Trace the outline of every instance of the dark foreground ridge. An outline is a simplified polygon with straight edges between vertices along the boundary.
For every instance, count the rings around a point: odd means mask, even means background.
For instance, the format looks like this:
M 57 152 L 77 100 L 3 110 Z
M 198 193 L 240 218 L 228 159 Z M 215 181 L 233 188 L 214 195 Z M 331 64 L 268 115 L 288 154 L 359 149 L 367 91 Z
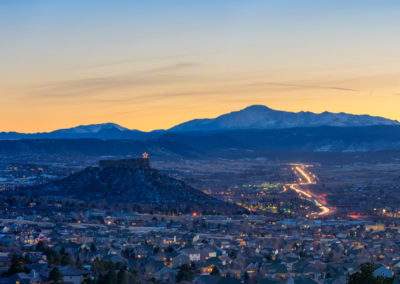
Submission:
M 130 160 L 134 164 L 129 164 L 129 160 L 101 162 L 102 167 L 89 167 L 80 172 L 71 175 L 63 179 L 45 184 L 23 189 L 30 198 L 62 199 L 66 200 L 70 199 L 87 202 L 89 206 L 103 208 L 117 208 L 132 211 L 138 210 L 142 212 L 187 213 L 199 212 L 205 214 L 234 213 L 242 213 L 246 210 L 236 205 L 218 200 L 188 185 L 181 181 L 162 174 L 157 170 L 148 167 L 148 159 L 142 159 Z
M 312 153 L 330 152 L 335 153 L 361 153 L 381 151 L 400 151 L 400 126 L 394 125 L 380 125 L 365 127 L 320 127 L 254 130 L 237 130 L 169 133 L 161 136 L 156 139 L 144 140 L 119 140 L 85 139 L 11 140 L 0 140 L 0 155 L 14 160 L 19 159 L 26 160 L 26 156 L 36 159 L 56 156 L 68 159 L 75 159 L 83 156 L 92 160 L 102 156 L 112 156 L 116 157 L 129 156 L 136 156 L 145 151 L 150 152 L 159 159 L 214 157 L 234 158 L 239 157 L 254 157 L 270 155 L 267 153 L 280 151 L 284 153 L 296 151 Z

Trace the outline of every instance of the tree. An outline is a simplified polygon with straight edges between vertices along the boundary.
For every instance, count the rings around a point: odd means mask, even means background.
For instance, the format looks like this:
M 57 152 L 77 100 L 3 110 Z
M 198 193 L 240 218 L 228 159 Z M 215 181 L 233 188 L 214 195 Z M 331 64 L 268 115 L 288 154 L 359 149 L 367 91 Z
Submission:
M 7 276 L 9 276 L 13 275 L 17 273 L 24 272 L 24 270 L 22 267 L 23 259 L 21 256 L 14 254 L 11 259 L 11 264 L 7 272 L 6 273 Z
M 159 247 L 155 247 L 153 250 L 153 254 L 157 254 L 161 251 Z
M 394 278 L 388 278 L 380 276 L 376 277 L 374 277 L 373 273 L 376 268 L 374 264 L 375 263 L 365 263 L 360 265 L 360 271 L 354 273 L 348 276 L 347 280 L 347 284 L 366 284 L 364 283 L 373 284 L 391 284 L 394 282 Z
M 117 283 L 122 284 L 128 284 L 128 277 L 126 271 L 125 273 L 125 269 L 120 269 L 117 275 Z
M 95 244 L 93 243 L 91 243 L 90 250 L 92 252 L 97 252 L 97 248 Z
M 59 265 L 61 264 L 61 258 L 62 258 L 61 254 L 53 249 L 46 248 L 44 254 L 45 252 L 48 262 L 48 264 L 52 264 Z
M 302 251 L 299 251 L 299 257 L 302 258 L 306 257 L 306 252 L 304 250 L 300 250 Z
M 237 254 L 236 251 L 230 251 L 228 254 L 229 257 L 234 260 L 237 258 Z
M 101 274 L 105 272 L 106 270 L 104 261 L 102 259 L 96 258 L 92 263 L 92 271 L 96 273 L 97 274 Z
M 67 254 L 63 254 L 61 260 L 61 265 L 74 265 L 74 260 L 71 254 L 69 253 L 65 253 Z
M 63 283 L 63 276 L 62 274 L 56 266 L 49 274 L 49 280 L 53 282 L 54 283 Z
M 220 275 L 220 272 L 218 267 L 216 266 L 214 266 L 210 274 L 211 275 L 215 275 L 216 276 Z
M 246 272 L 248 271 L 246 271 L 243 276 L 244 283 L 249 283 L 250 278 L 248 273 Z
M 266 260 L 271 261 L 272 259 L 272 255 L 268 253 L 269 254 L 265 254 L 264 257 Z
M 36 250 L 39 251 L 43 252 L 45 248 L 43 241 L 39 241 L 36 246 Z
M 77 268 L 81 269 L 83 267 L 83 263 L 80 258 L 81 257 L 77 256 L 76 265 Z
M 32 262 L 28 253 L 27 252 L 24 256 L 24 263 L 27 264 L 31 264 Z
M 108 284 L 113 284 L 117 283 L 117 276 L 114 270 L 109 270 L 106 275 L 105 274 L 104 281 L 101 283 Z
M 176 282 L 187 281 L 191 282 L 194 278 L 194 273 L 191 266 L 187 264 L 184 264 L 180 266 L 178 270 L 179 270 L 176 278 Z

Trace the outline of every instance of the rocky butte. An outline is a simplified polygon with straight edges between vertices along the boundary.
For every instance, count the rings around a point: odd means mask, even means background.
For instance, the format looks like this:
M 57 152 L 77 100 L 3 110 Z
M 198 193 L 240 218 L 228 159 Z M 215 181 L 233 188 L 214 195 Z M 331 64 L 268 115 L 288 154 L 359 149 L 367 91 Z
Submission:
M 88 167 L 81 171 L 64 178 L 44 184 L 20 189 L 10 193 L 19 195 L 22 191 L 25 196 L 35 199 L 37 198 L 51 200 L 66 200 L 82 202 L 90 207 L 115 208 L 129 212 L 153 212 L 176 213 L 188 213 L 199 212 L 205 214 L 243 213 L 248 211 L 234 204 L 222 202 L 196 189 L 182 181 L 161 173 L 157 170 L 150 167 L 150 162 L 146 152 L 141 158 L 114 160 L 101 160 L 98 167 Z
M 114 167 L 136 169 L 150 169 L 150 160 L 147 153 L 146 152 L 142 154 L 142 158 L 123 159 L 115 160 L 100 160 L 98 164 L 99 164 L 99 167 L 104 168 Z

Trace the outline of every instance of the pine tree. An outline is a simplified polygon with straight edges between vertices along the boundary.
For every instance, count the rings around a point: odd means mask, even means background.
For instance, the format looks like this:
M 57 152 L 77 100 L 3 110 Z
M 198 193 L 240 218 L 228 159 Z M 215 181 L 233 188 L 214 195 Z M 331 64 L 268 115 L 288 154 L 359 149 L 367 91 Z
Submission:
M 52 281 L 54 282 L 52 283 L 60 284 L 58 283 L 63 283 L 63 276 L 61 272 L 59 271 L 57 267 L 55 267 L 49 274 L 49 280 Z

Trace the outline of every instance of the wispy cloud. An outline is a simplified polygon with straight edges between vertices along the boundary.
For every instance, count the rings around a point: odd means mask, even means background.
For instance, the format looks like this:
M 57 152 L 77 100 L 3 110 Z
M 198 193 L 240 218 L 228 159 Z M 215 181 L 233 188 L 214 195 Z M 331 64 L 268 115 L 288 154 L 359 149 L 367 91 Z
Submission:
M 305 84 L 291 83 L 281 82 L 257 82 L 259 83 L 253 83 L 248 85 L 251 86 L 272 86 L 285 87 L 299 89 L 325 89 L 341 91 L 356 92 L 360 91 L 355 89 L 350 88 L 346 88 L 337 86 L 327 86 L 323 85 Z
M 281 82 L 269 81 L 237 82 L 234 80 L 229 80 L 223 83 L 216 83 L 214 80 L 208 81 L 207 77 L 197 78 L 187 72 L 178 72 L 188 69 L 194 68 L 199 64 L 194 62 L 177 62 L 172 64 L 156 67 L 140 72 L 128 74 L 115 75 L 51 82 L 32 87 L 29 91 L 29 95 L 45 99 L 50 103 L 58 103 L 63 100 L 78 102 L 78 98 L 84 100 L 102 104 L 131 104 L 177 98 L 194 97 L 204 98 L 211 96 L 234 96 L 238 98 L 252 94 L 259 97 L 272 97 L 288 88 L 291 90 L 306 89 L 320 89 L 333 90 L 343 92 L 357 92 L 357 89 L 343 87 L 331 82 Z M 111 90 L 124 90 L 118 95 L 110 96 L 116 92 Z M 179 83 L 180 86 L 184 86 L 185 90 L 175 88 L 174 86 Z
M 196 66 L 196 63 L 190 62 L 179 62 L 177 63 L 158 67 L 139 73 L 92 77 L 93 78 L 75 79 L 54 82 L 50 82 L 39 85 L 29 87 L 29 93 L 37 97 L 52 98 L 60 98 L 82 96 L 90 96 L 90 95 L 100 91 L 115 89 L 120 88 L 120 89 L 146 86 L 168 84 L 178 81 L 182 82 L 189 77 L 186 75 L 180 75 L 173 72 L 183 69 L 190 68 Z
M 69 80 L 44 84 L 32 88 L 33 95 L 46 98 L 59 98 L 75 96 L 87 96 L 95 92 L 113 89 L 156 84 L 160 84 L 172 80 L 171 76 L 152 77 L 133 75 L 122 75 L 118 76 L 110 76 L 96 77 L 83 79 Z
M 72 69 L 92 69 L 97 68 L 114 66 L 128 64 L 132 63 L 151 62 L 153 61 L 158 62 L 166 60 L 174 59 L 177 60 L 180 58 L 183 60 L 185 58 L 196 56 L 197 57 L 203 55 L 218 53 L 215 51 L 213 52 L 202 52 L 182 54 L 174 54 L 162 56 L 156 56 L 136 58 L 128 58 L 102 62 L 91 64 L 80 66 Z
M 194 90 L 182 91 L 173 91 L 157 93 L 139 94 L 132 96 L 113 98 L 98 99 L 96 102 L 103 103 L 122 103 L 126 104 L 135 103 L 140 103 L 150 101 L 154 101 L 180 97 L 195 97 L 220 96 L 239 96 L 253 92 L 259 94 L 263 94 L 263 97 L 268 96 L 270 97 L 275 95 L 277 91 L 276 87 L 287 87 L 299 89 L 326 89 L 350 92 L 348 91 L 354 92 L 358 91 L 355 89 L 327 86 L 302 84 L 280 83 L 275 82 L 237 83 L 231 83 L 233 82 L 218 86 L 208 86 L 205 88 L 199 88 Z M 261 88 L 254 89 L 254 87 L 259 87 Z
M 154 73 L 169 72 L 173 72 L 182 69 L 190 68 L 196 66 L 197 64 L 193 62 L 178 62 L 180 63 L 172 64 L 168 65 L 152 69 L 147 71 L 149 73 Z

